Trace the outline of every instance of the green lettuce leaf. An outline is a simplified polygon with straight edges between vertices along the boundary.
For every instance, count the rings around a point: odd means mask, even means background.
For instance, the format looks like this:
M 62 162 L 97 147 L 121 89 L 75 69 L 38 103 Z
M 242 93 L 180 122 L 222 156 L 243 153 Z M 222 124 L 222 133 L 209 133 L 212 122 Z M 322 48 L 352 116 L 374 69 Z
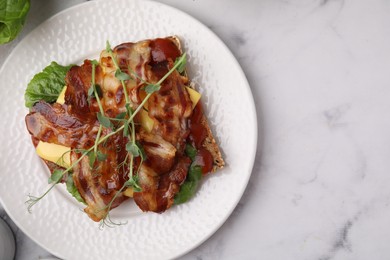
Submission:
M 69 174 L 67 178 L 66 185 L 68 192 L 78 201 L 82 203 L 86 204 L 84 200 L 81 196 L 74 183 L 72 175 L 73 174 Z
M 12 41 L 18 34 L 22 28 L 24 24 L 27 14 L 30 8 L 30 0 L 0 0 L 0 44 L 3 44 Z
M 198 153 L 196 148 L 191 145 L 187 143 L 185 149 L 185 151 L 186 155 L 190 158 L 192 162 L 189 169 L 186 179 L 182 185 L 181 184 L 180 191 L 175 195 L 174 200 L 174 204 L 176 205 L 184 203 L 191 199 L 195 194 L 199 185 L 200 181 L 202 177 L 202 167 L 198 165 L 197 166 L 195 160 L 197 153 Z
M 41 72 L 35 75 L 28 85 L 28 86 L 25 92 L 25 107 L 31 108 L 37 101 L 43 100 L 49 103 L 56 101 L 60 93 L 65 85 L 65 77 L 72 65 L 66 66 L 62 66 L 56 63 L 57 62 L 53 62 L 48 66 Z
M 192 163 L 189 170 L 187 177 L 185 181 L 181 186 L 179 191 L 174 198 L 174 204 L 176 205 L 184 203 L 191 199 L 195 194 L 197 190 L 197 188 L 202 177 L 202 168 L 199 166 Z

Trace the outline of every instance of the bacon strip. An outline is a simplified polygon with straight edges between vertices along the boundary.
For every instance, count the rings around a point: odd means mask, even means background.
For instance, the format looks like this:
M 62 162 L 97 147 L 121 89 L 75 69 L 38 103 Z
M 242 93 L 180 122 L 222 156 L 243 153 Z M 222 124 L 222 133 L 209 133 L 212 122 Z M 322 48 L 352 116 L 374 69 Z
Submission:
M 175 71 L 163 82 L 161 89 L 150 97 L 148 105 L 148 114 L 154 121 L 154 123 L 151 135 L 140 135 L 140 142 L 144 145 L 146 153 L 149 159 L 145 162 L 148 167 L 140 167 L 140 184 L 142 188 L 142 192 L 134 192 L 134 199 L 138 206 L 144 211 L 151 211 L 159 213 L 163 212 L 172 206 L 174 200 L 174 196 L 179 192 L 181 184 L 185 181 L 191 161 L 188 157 L 184 156 L 185 141 L 189 133 L 187 122 L 192 112 L 192 103 L 188 93 L 185 88 L 186 79 L 180 76 L 179 72 Z M 165 39 L 157 39 L 150 44 L 152 57 L 151 68 L 148 75 L 148 81 L 155 83 L 168 72 L 173 65 L 173 61 L 181 54 L 172 41 Z M 168 143 L 176 149 L 175 156 L 175 163 L 167 167 L 161 168 L 165 161 L 171 159 L 171 152 L 163 149 L 154 148 L 151 144 Z M 155 160 L 156 157 L 165 159 Z
M 116 135 L 115 137 L 109 139 L 107 143 L 99 146 L 99 151 L 102 153 L 107 155 L 107 158 L 103 161 L 96 160 L 92 168 L 90 166 L 89 159 L 86 155 L 73 169 L 73 180 L 80 194 L 88 205 L 84 210 L 93 221 L 99 221 L 105 217 L 108 211 L 108 205 L 111 203 L 110 207 L 111 209 L 116 207 L 127 198 L 120 193 L 116 196 L 117 192 L 121 189 L 126 179 L 126 173 L 128 169 L 124 166 L 118 165 L 125 160 L 126 153 L 123 148 L 127 140 L 120 135 Z M 71 152 L 71 158 L 72 162 L 80 158 L 81 154 L 79 153 Z
M 98 130 L 98 126 L 97 122 L 91 124 L 85 123 L 78 118 L 68 113 L 65 106 L 56 103 L 52 105 L 42 101 L 35 104 L 31 112 L 26 116 L 25 120 L 28 131 L 34 137 L 42 141 L 75 148 L 82 148 L 89 147 L 93 144 Z
M 142 211 L 152 211 L 158 213 L 162 213 L 173 205 L 174 197 L 180 190 L 180 185 L 185 181 L 191 161 L 188 157 L 182 156 L 184 157 L 179 158 L 173 169 L 169 173 L 158 176 L 152 168 L 145 166 L 141 166 L 139 177 L 139 181 L 142 188 L 142 192 L 134 192 L 134 200 Z

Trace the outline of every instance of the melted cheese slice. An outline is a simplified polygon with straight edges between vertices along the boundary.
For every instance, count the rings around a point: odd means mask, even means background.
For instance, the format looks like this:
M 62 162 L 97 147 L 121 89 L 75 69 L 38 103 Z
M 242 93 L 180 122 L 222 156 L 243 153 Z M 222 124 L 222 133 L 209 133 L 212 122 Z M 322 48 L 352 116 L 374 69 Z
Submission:
M 56 102 L 62 104 L 66 103 L 65 102 L 65 91 L 66 93 L 67 86 L 65 86 L 62 90 L 58 97 Z

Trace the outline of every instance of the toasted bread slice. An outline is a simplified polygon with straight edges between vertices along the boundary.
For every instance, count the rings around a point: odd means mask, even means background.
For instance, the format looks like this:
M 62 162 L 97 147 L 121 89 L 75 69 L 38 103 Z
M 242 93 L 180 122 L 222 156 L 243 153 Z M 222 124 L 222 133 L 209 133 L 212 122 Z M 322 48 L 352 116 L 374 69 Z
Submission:
M 212 172 L 214 172 L 224 167 L 225 163 L 223 158 L 219 147 L 214 137 L 212 132 L 208 121 L 204 113 L 203 113 L 201 121 L 201 123 L 206 130 L 207 134 L 207 135 L 202 144 L 203 147 L 210 152 L 213 158 L 213 167 Z M 175 35 L 170 37 L 179 49 L 181 53 L 183 53 L 181 45 L 181 42 L 178 36 Z M 196 91 L 195 84 L 191 82 L 190 81 L 189 79 L 190 84 L 188 86 Z M 185 70 L 184 75 L 188 78 L 187 70 L 186 72 Z

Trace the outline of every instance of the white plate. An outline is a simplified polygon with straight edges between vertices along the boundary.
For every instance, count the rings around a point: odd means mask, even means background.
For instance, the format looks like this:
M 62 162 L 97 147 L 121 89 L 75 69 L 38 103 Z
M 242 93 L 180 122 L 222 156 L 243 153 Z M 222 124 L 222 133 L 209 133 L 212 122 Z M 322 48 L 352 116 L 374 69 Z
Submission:
M 11 53 L 0 72 L 1 120 L 0 198 L 8 214 L 23 231 L 40 245 L 57 256 L 68 259 L 161 259 L 178 257 L 199 245 L 214 233 L 226 220 L 240 200 L 250 176 L 256 151 L 257 135 L 257 125 L 253 99 L 246 78 L 234 57 L 222 42 L 206 27 L 183 12 L 155 2 L 131 0 L 89 1 L 88 2 L 66 10 L 46 21 L 26 37 Z M 44 199 L 34 206 L 32 214 L 28 214 L 25 203 L 28 194 L 38 195 L 46 190 L 48 172 L 35 153 L 23 119 L 28 111 L 24 106 L 24 91 L 30 78 L 53 60 L 62 64 L 79 63 L 86 58 L 97 58 L 107 39 L 114 45 L 124 42 L 166 36 L 175 34 L 182 38 L 184 50 L 189 54 L 189 74 L 203 95 L 203 104 L 227 164 L 224 169 L 204 179 L 195 197 L 189 203 L 174 207 L 163 214 L 141 213 L 129 203 L 113 211 L 114 220 L 128 220 L 126 225 L 99 230 L 98 224 L 91 221 L 81 210 L 82 206 L 69 196 L 63 186 L 58 186 Z

